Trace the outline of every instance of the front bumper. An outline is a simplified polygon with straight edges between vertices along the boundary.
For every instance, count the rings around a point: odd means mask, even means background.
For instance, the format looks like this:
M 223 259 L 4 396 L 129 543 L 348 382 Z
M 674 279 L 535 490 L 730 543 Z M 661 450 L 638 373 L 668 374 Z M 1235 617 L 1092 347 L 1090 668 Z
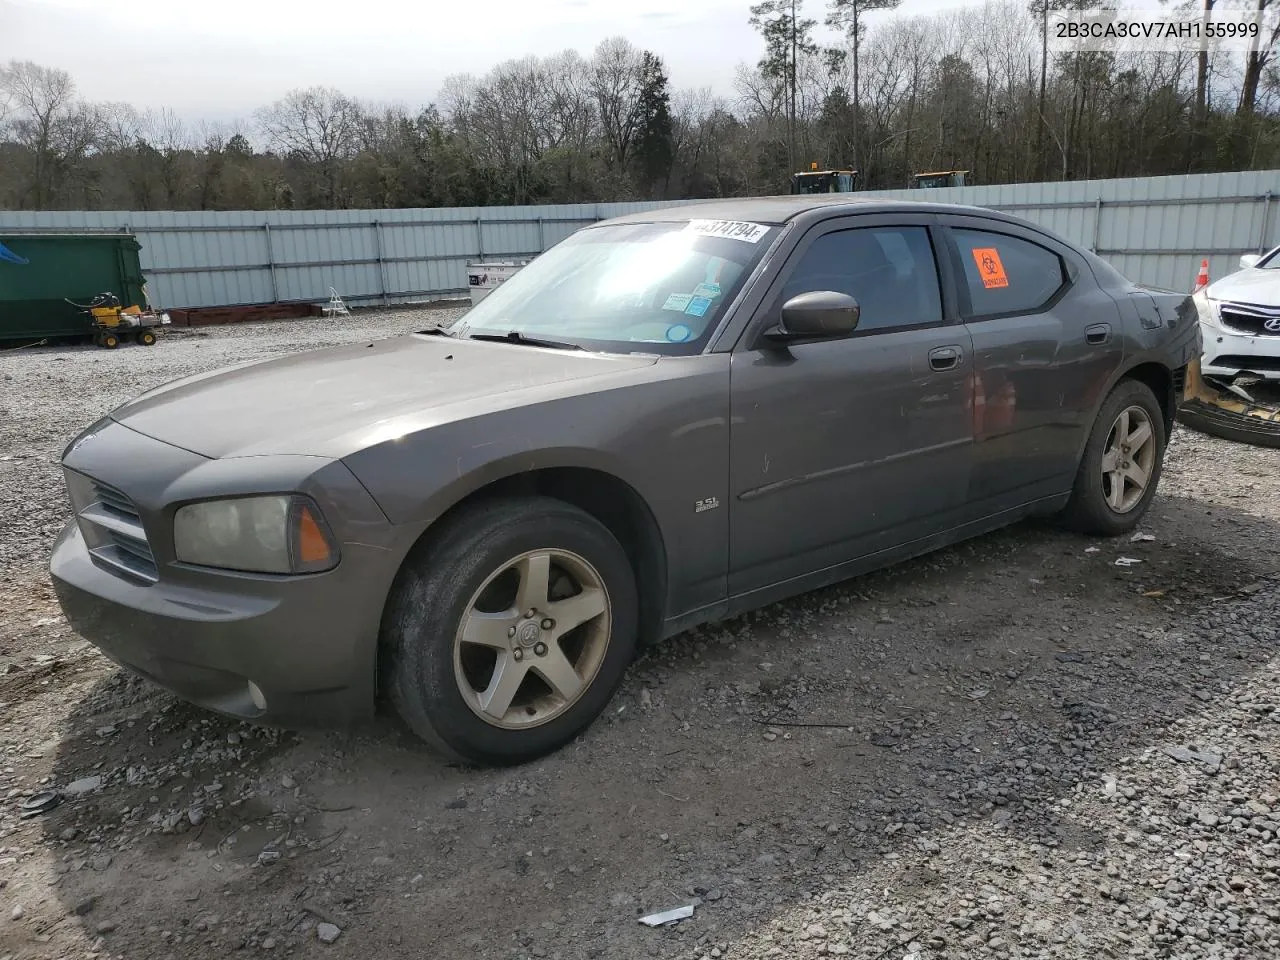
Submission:
M 1280 380 L 1280 336 L 1268 337 L 1234 333 L 1202 321 L 1201 326 L 1203 346 L 1202 372 L 1207 375 L 1230 379 L 1242 372 L 1255 374 L 1266 379 Z
M 76 521 L 71 521 L 58 538 L 51 559 L 51 576 L 60 604 L 73 629 L 112 660 L 197 705 L 232 717 L 293 727 L 342 725 L 370 716 L 374 705 L 374 663 L 368 652 L 375 646 L 378 616 L 370 616 L 342 590 L 333 573 L 301 578 L 210 577 L 226 583 L 199 588 L 186 584 L 132 582 L 94 563 Z
M 105 420 L 70 447 L 63 459 L 80 519 L 70 521 L 57 540 L 50 562 L 51 577 L 61 605 L 72 627 L 111 659 L 196 704 L 238 718 L 288 726 L 341 725 L 373 714 L 375 701 L 377 639 L 382 611 L 396 569 L 395 532 L 369 496 L 343 464 L 318 458 L 270 457 L 212 460 Z M 319 504 L 340 543 L 341 561 L 332 571 L 306 576 L 254 575 L 196 567 L 179 562 L 173 553 L 172 518 L 179 504 L 219 496 L 274 492 L 302 492 Z M 93 522 L 85 523 L 87 489 L 108 485 L 118 506 L 134 512 L 132 547 L 145 543 L 146 562 L 133 571 L 102 554 L 101 531 Z

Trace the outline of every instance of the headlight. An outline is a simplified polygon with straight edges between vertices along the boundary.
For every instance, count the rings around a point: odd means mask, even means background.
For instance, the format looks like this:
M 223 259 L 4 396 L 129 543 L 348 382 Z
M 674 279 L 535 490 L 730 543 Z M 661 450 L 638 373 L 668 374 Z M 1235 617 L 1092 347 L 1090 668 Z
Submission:
M 181 507 L 174 517 L 175 554 L 179 562 L 246 572 L 288 574 L 314 573 L 330 569 L 339 561 L 337 547 L 317 508 L 309 499 L 299 496 L 264 496 L 200 502 Z
M 1220 309 L 1220 302 L 1207 296 L 1202 292 L 1192 297 L 1196 304 L 1200 320 L 1215 328 L 1221 328 Z

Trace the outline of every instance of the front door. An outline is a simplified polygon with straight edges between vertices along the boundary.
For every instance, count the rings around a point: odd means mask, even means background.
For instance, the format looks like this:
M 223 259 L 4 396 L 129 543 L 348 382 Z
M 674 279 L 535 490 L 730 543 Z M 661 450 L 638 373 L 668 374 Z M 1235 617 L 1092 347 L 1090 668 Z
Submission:
M 942 292 L 935 252 L 937 239 L 926 218 L 864 216 L 815 226 L 796 248 L 732 356 L 730 595 L 738 597 L 938 531 L 962 508 L 967 495 L 972 428 L 970 339 Z M 844 339 L 777 347 L 758 340 L 758 333 L 779 321 L 783 302 L 801 293 L 822 290 L 851 294 L 860 303 L 861 317 L 855 334 Z

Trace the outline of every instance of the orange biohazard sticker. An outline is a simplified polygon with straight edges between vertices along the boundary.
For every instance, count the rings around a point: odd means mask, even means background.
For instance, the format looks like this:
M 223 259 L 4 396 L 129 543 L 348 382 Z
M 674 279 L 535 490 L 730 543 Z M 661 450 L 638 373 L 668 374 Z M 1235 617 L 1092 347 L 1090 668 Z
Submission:
M 983 286 L 988 289 L 1008 287 L 1009 282 L 998 252 L 997 248 L 973 248 L 971 252 L 976 263 Z

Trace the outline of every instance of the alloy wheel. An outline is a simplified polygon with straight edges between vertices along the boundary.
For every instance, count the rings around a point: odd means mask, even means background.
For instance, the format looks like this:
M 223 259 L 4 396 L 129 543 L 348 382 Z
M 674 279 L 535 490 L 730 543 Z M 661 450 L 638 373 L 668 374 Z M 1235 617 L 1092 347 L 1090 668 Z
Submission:
M 1120 412 L 1113 424 L 1104 447 L 1101 470 L 1104 499 L 1111 510 L 1118 514 L 1128 513 L 1141 502 L 1150 484 L 1156 463 L 1156 443 L 1154 427 L 1148 412 L 1141 406 L 1131 405 Z
M 564 549 L 547 549 L 523 553 L 498 567 L 472 596 L 454 637 L 454 672 L 458 688 L 470 710 L 489 724 L 506 729 L 524 729 L 548 723 L 568 710 L 588 689 L 604 661 L 611 634 L 611 604 L 601 575 L 580 555 Z

